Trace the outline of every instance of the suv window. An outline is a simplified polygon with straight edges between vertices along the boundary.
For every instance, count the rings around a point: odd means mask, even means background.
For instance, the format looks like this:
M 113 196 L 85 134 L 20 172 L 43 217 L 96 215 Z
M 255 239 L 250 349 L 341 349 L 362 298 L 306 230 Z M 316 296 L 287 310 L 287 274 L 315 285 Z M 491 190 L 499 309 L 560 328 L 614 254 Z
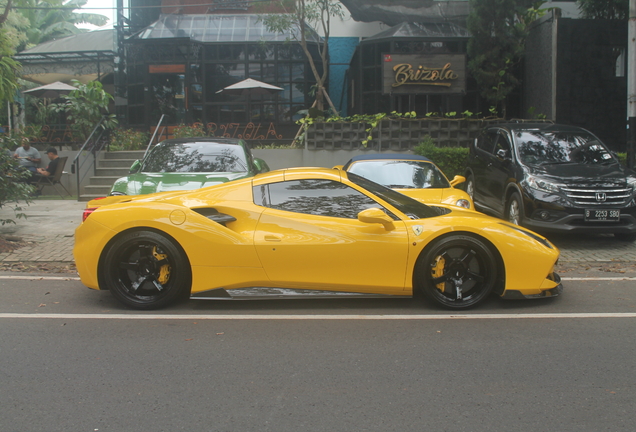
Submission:
M 369 208 L 382 208 L 382 206 L 365 195 L 342 183 L 330 180 L 315 179 L 287 181 L 254 187 L 254 203 L 271 208 L 293 212 L 323 216 L 356 219 L 359 212 Z
M 482 150 L 489 153 L 493 153 L 493 148 L 498 134 L 496 130 L 487 130 L 480 135 L 477 142 L 477 147 Z
M 508 138 L 504 133 L 500 133 L 497 140 L 495 145 L 494 154 L 497 155 L 500 150 L 504 150 L 505 152 L 506 157 L 510 157 L 511 153 L 511 149 L 512 147 L 510 142 Z

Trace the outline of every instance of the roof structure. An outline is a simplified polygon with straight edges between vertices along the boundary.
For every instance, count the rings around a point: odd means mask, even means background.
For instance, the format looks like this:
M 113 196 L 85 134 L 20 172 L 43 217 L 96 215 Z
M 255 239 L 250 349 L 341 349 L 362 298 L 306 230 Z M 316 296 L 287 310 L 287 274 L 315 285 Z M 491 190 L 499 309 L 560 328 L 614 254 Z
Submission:
M 114 71 L 114 59 L 116 52 L 115 38 L 115 29 L 108 29 L 78 34 L 40 44 L 30 49 L 24 50 L 13 57 L 22 64 L 22 78 L 41 84 L 49 84 L 57 81 L 68 82 L 72 79 L 85 83 L 95 80 L 104 75 Z
M 472 35 L 465 29 L 456 24 L 448 22 L 440 23 L 423 23 L 403 22 L 377 34 L 364 39 L 363 42 L 375 41 L 389 39 L 401 39 L 416 38 L 419 40 L 431 39 L 436 41 L 445 40 L 468 39 Z
M 468 0 L 341 0 L 342 4 L 349 10 L 353 19 L 357 21 L 368 22 L 380 21 L 391 26 L 404 22 L 443 22 L 450 21 L 464 23 L 470 9 Z
M 154 23 L 130 38 L 143 40 L 167 38 L 189 38 L 196 41 L 205 42 L 258 42 L 262 41 L 273 42 L 279 41 L 284 42 L 291 38 L 290 34 L 277 33 L 268 31 L 260 15 L 248 14 L 235 15 L 217 14 L 164 14 Z M 313 29 L 309 28 L 308 42 L 321 43 L 322 39 Z

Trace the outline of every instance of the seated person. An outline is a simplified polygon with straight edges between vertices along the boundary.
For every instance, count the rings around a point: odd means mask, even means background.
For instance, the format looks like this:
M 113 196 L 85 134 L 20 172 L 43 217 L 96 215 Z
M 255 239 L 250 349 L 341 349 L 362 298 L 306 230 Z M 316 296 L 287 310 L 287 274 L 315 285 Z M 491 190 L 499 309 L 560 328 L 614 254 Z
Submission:
M 46 153 L 50 161 L 46 168 L 37 168 L 36 171 L 39 176 L 45 176 L 43 177 L 53 176 L 56 172 L 59 161 L 57 151 L 54 147 L 52 147 L 47 149 Z M 36 178 L 37 180 L 37 175 Z
M 16 149 L 13 155 L 14 158 L 18 159 L 21 166 L 28 170 L 33 174 L 37 173 L 36 169 L 41 161 L 41 157 L 39 151 L 35 148 L 30 146 L 29 138 L 24 138 L 21 146 Z

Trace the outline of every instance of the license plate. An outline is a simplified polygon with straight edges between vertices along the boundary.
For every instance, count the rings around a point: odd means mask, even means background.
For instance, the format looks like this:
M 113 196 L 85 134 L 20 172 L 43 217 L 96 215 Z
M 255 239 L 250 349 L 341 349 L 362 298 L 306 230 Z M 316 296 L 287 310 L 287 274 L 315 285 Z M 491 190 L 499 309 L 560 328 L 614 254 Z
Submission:
M 620 219 L 620 210 L 618 209 L 604 210 L 600 209 L 586 209 L 585 212 L 585 221 L 599 221 L 618 222 Z

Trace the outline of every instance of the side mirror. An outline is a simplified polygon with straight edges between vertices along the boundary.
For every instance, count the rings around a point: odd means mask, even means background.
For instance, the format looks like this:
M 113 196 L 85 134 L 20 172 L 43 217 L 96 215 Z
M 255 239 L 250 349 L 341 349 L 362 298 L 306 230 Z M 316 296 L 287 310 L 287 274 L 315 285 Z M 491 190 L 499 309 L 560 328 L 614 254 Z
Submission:
M 141 168 L 141 161 L 139 160 L 135 160 L 137 161 L 134 161 L 130 168 L 129 173 L 133 174 L 139 172 L 139 171 Z
M 466 181 L 466 177 L 457 175 L 451 180 L 450 185 L 453 187 Z
M 358 221 L 365 223 L 379 223 L 383 225 L 385 229 L 389 231 L 395 228 L 392 218 L 388 216 L 385 212 L 378 208 L 369 208 L 358 213 Z
M 496 153 L 497 157 L 503 160 L 510 159 L 508 155 L 508 151 L 503 149 L 499 149 Z
M 341 170 L 343 169 L 343 165 L 336 165 L 331 169 Z
M 254 158 L 254 164 L 256 168 L 258 173 L 262 173 L 267 172 L 270 170 L 266 162 L 263 160 L 259 158 Z

